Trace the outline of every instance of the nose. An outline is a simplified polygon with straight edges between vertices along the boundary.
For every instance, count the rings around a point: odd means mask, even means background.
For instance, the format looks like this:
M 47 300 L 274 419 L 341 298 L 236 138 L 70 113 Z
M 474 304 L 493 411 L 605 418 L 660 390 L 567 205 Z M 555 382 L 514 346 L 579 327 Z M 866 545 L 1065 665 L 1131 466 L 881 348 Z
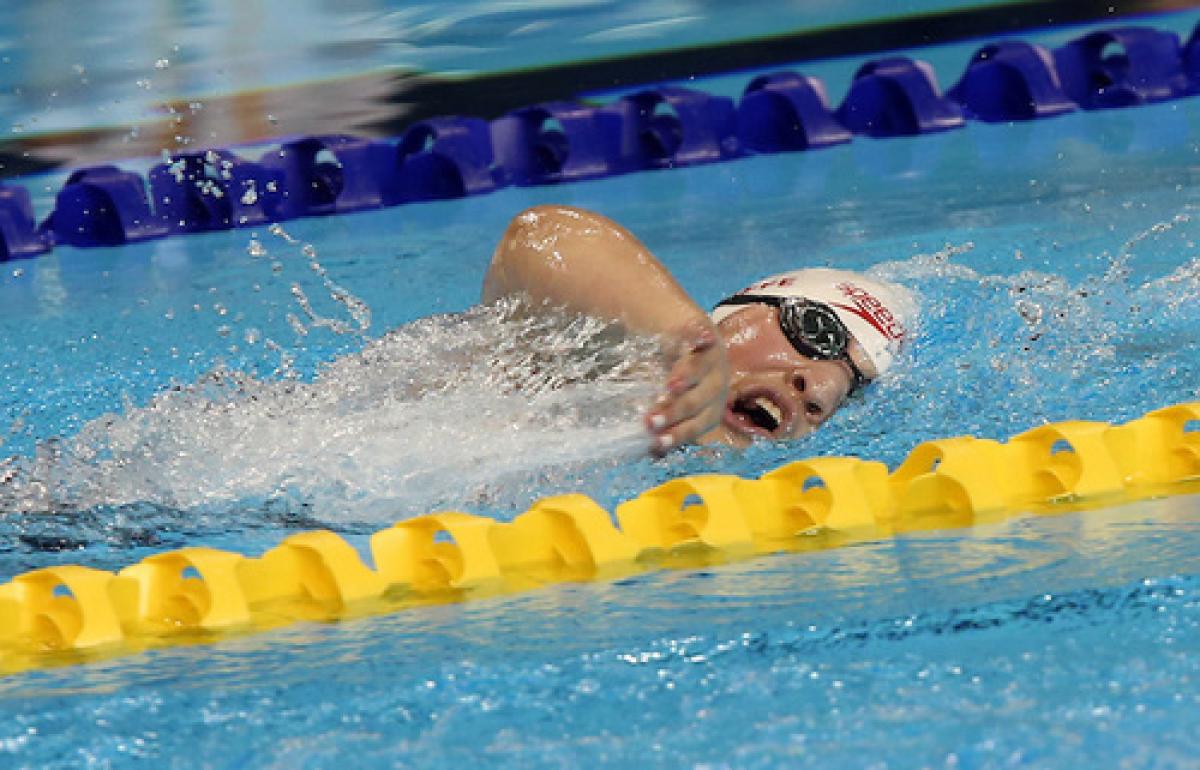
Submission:
M 821 420 L 820 407 L 814 398 L 812 375 L 801 367 L 795 367 L 789 372 L 785 374 L 785 383 L 790 389 L 795 404 L 794 415 L 790 432 L 795 436 L 803 435 L 811 431 Z
M 804 372 L 800 371 L 794 371 L 791 375 L 791 384 L 796 393 L 801 397 L 803 397 L 808 387 L 808 382 Z
M 822 424 L 838 406 L 840 399 L 835 400 L 836 378 L 836 362 L 810 361 L 802 365 L 795 366 L 788 374 L 789 383 L 797 400 L 800 422 L 814 428 Z

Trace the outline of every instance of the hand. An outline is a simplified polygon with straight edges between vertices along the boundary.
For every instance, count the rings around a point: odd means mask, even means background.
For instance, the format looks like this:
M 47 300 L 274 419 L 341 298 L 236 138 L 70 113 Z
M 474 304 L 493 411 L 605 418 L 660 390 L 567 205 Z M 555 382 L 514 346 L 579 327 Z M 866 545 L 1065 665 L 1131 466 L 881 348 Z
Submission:
M 720 424 L 730 383 L 730 369 L 723 344 L 715 327 L 706 316 L 688 323 L 668 340 L 667 350 L 673 359 L 666 380 L 665 391 L 645 416 L 646 424 L 654 439 L 652 451 L 661 453 L 687 443 L 693 443 Z

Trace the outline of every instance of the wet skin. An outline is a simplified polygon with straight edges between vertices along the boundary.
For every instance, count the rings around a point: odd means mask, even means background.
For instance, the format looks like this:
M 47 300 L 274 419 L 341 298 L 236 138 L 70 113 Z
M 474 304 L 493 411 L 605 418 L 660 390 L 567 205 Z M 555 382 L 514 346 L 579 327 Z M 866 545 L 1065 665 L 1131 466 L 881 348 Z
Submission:
M 659 454 L 684 444 L 722 442 L 744 447 L 757 438 L 777 440 L 807 435 L 824 422 L 846 398 L 853 378 L 845 361 L 817 361 L 799 354 L 782 334 L 776 309 L 766 305 L 751 304 L 716 324 L 637 238 L 618 224 L 594 212 L 568 206 L 546 205 L 530 208 L 514 217 L 497 247 L 484 282 L 482 298 L 485 303 L 515 293 L 533 300 L 533 306 L 559 307 L 615 321 L 632 333 L 655 335 L 662 340 L 669 364 L 661 395 L 644 416 L 652 451 Z M 875 374 L 862 350 L 852 340 L 849 352 L 868 379 Z
M 723 320 L 717 327 L 730 369 L 729 387 L 720 424 L 701 438 L 703 442 L 721 442 L 744 446 L 756 439 L 778 440 L 796 438 L 812 433 L 833 414 L 849 394 L 853 381 L 851 369 L 844 360 L 825 361 L 808 358 L 795 350 L 780 328 L 777 309 L 766 305 L 750 305 Z M 868 377 L 873 374 L 870 364 L 856 342 L 852 342 L 850 354 Z

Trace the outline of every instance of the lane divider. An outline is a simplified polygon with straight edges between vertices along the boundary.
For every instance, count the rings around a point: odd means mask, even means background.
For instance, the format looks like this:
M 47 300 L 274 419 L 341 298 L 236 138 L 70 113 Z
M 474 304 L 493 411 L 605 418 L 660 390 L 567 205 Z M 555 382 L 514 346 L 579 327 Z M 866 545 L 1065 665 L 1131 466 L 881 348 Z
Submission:
M 108 165 L 75 170 L 57 195 L 54 211 L 38 224 L 25 187 L 0 184 L 0 260 L 44 254 L 55 245 L 110 246 L 184 233 L 256 226 L 263 223 L 486 193 L 508 185 L 541 185 L 728 160 L 753 154 L 817 149 L 850 141 L 855 134 L 889 138 L 963 128 L 967 120 L 1002 122 L 1048 118 L 1068 111 L 1126 107 L 1180 98 L 1200 92 L 1200 24 L 1185 44 L 1172 32 L 1143 27 L 1120 27 L 1091 32 L 1052 50 L 1015 39 L 984 45 L 972 56 L 959 80 L 943 94 L 929 64 L 901 56 L 867 61 L 858 70 L 842 103 L 833 110 L 820 80 L 787 70 L 753 78 L 738 101 L 692 89 L 665 85 L 630 93 L 605 106 L 556 101 L 520 108 L 490 122 L 477 117 L 449 116 L 416 122 L 394 141 L 334 135 L 292 137 L 253 161 L 225 148 L 179 153 L 142 175 Z
M 155 647 L 209 642 L 301 621 L 325 621 L 397 611 L 423 604 L 452 602 L 566 582 L 605 579 L 620 575 L 750 557 L 757 554 L 825 547 L 923 529 L 962 527 L 1028 512 L 1050 514 L 1153 497 L 1200 492 L 1200 401 L 1158 409 L 1123 425 L 1074 420 L 1040 426 L 1003 442 L 966 436 L 923 442 L 891 473 L 882 463 L 848 457 L 823 457 L 794 461 L 752 480 L 718 473 L 673 479 L 615 507 L 615 517 L 587 496 L 571 494 L 542 499 L 509 523 L 451 510 L 397 522 L 369 537 L 370 566 L 346 540 L 327 530 L 298 532 L 256 558 L 200 546 L 156 554 L 114 573 L 78 565 L 48 567 L 21 574 L 0 586 L 0 671 L 7 673 L 129 654 Z

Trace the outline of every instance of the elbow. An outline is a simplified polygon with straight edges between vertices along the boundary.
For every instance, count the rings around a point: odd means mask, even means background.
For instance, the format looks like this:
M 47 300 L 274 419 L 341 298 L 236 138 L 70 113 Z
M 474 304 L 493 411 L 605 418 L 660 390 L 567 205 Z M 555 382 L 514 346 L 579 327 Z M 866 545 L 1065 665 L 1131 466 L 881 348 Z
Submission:
M 540 285 L 545 282 L 548 273 L 555 273 L 556 263 L 563 260 L 561 245 L 587 227 L 587 222 L 597 216 L 581 209 L 559 205 L 540 205 L 526 209 L 513 217 L 493 255 L 484 283 L 483 300 L 489 302 L 506 295 L 523 292 L 538 294 Z
M 511 219 L 497 250 L 497 255 L 526 252 L 544 252 L 549 244 L 565 233 L 571 232 L 596 215 L 579 208 L 560 205 L 543 204 L 525 209 Z

